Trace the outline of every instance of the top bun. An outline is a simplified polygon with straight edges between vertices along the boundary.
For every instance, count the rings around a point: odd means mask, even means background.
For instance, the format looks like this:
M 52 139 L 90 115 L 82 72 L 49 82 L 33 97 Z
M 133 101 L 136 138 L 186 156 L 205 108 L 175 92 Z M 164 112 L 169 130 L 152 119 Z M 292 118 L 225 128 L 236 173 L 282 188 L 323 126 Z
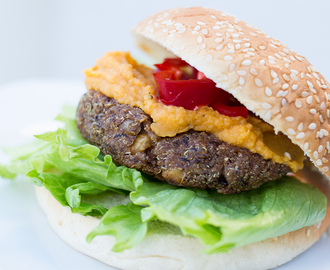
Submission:
M 287 135 L 292 141 L 303 149 L 305 153 L 326 176 L 330 177 L 329 163 L 330 157 L 329 119 L 330 115 L 330 85 L 320 73 L 302 56 L 257 28 L 235 17 L 222 12 L 207 8 L 195 7 L 197 8 L 183 8 L 173 9 L 151 16 L 138 25 L 133 31 L 138 37 L 138 41 L 143 49 L 154 55 L 168 56 L 169 52 L 181 58 L 213 80 L 218 86 L 230 93 L 249 109 L 274 127 L 276 132 L 280 131 Z M 167 50 L 159 49 L 160 45 Z

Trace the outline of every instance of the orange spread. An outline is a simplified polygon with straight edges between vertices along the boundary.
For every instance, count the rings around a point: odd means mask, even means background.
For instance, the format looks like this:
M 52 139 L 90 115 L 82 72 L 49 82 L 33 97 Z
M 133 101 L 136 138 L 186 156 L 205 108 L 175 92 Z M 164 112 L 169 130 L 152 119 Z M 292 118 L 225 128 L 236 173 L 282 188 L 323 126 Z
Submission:
M 100 91 L 108 97 L 115 98 L 118 102 L 141 108 L 147 114 L 154 120 L 150 128 L 160 137 L 172 137 L 179 133 L 185 132 L 191 129 L 198 131 L 203 131 L 212 133 L 221 140 L 237 146 L 249 149 L 252 153 L 258 153 L 266 159 L 270 159 L 278 163 L 282 163 L 287 165 L 294 171 L 302 168 L 304 156 L 299 147 L 295 145 L 284 135 L 275 135 L 273 127 L 261 120 L 251 114 L 247 119 L 240 117 L 231 117 L 220 114 L 208 106 L 202 107 L 194 111 L 185 109 L 182 107 L 168 106 L 159 101 L 156 97 L 157 92 L 151 69 L 139 64 L 126 52 L 111 52 L 105 54 L 102 58 L 97 60 L 95 67 L 84 70 L 86 78 L 85 83 L 88 90 L 95 90 Z

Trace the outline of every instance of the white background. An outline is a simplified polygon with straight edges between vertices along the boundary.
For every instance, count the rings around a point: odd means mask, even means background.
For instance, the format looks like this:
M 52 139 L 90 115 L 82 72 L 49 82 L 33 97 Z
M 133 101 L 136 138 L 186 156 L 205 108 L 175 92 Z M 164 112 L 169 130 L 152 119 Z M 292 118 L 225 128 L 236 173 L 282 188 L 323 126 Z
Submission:
M 77 104 L 80 95 L 84 92 L 82 69 L 93 66 L 96 59 L 102 56 L 105 52 L 113 50 L 128 50 L 138 54 L 129 30 L 136 24 L 147 16 L 159 11 L 177 6 L 206 6 L 225 11 L 259 27 L 263 31 L 285 43 L 309 60 L 329 81 L 330 77 L 330 52 L 329 48 L 330 40 L 330 0 L 279 0 L 275 1 L 259 0 L 229 0 L 225 1 L 191 0 L 187 1 L 169 0 L 165 1 L 83 0 L 0 0 L 0 147 L 13 146 L 28 140 L 35 131 L 48 127 L 48 120 L 54 117 L 63 103 Z M 32 186 L 26 183 L 17 182 L 11 183 L 0 179 L 0 203 L 1 207 L 0 226 L 0 269 L 107 269 L 105 266 L 76 252 L 62 242 L 50 229 L 43 214 L 36 204 Z M 324 239 L 306 253 L 281 269 L 289 270 L 296 269 L 304 270 L 316 267 L 321 270 L 330 269 L 330 240 Z M 7 158 L 0 152 L 0 162 L 4 162 Z
M 309 60 L 330 81 L 330 70 L 328 66 L 330 59 L 330 52 L 329 48 L 330 40 L 329 28 L 330 24 L 330 1 L 326 0 L 223 0 L 216 1 L 200 0 L 172 0 L 154 1 L 138 0 L 132 1 L 118 0 L 0 0 L 0 84 L 32 78 L 47 78 L 83 80 L 82 70 L 93 65 L 96 59 L 102 56 L 106 52 L 112 50 L 134 50 L 135 46 L 129 30 L 141 20 L 156 12 L 166 9 L 179 6 L 206 6 L 225 11 L 259 27 L 263 31 L 285 43 Z

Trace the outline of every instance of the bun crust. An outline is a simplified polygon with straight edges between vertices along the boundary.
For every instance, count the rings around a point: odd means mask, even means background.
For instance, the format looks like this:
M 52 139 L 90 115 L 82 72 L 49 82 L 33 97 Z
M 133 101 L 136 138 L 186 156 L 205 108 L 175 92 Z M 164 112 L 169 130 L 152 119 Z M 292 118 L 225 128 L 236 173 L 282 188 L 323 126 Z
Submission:
M 108 236 L 97 236 L 90 245 L 86 241 L 86 237 L 89 232 L 97 226 L 100 220 L 94 217 L 84 216 L 78 214 L 72 213 L 69 207 L 64 207 L 52 197 L 52 195 L 44 188 L 36 187 L 36 192 L 39 203 L 47 215 L 48 220 L 51 226 L 55 231 L 63 240 L 74 248 L 81 252 L 116 268 L 128 270 L 150 270 L 157 269 L 161 270 L 176 269 L 187 270 L 202 269 L 207 270 L 220 269 L 243 270 L 247 269 L 256 270 L 268 269 L 276 267 L 290 260 L 308 248 L 317 241 L 328 225 L 330 218 L 330 210 L 328 210 L 326 219 L 315 225 L 303 228 L 297 231 L 289 233 L 285 235 L 234 249 L 231 253 L 223 254 L 205 255 L 200 252 L 204 247 L 197 239 L 190 237 L 168 233 L 170 231 L 148 235 L 138 246 L 120 253 L 110 252 L 115 241 L 114 237 Z
M 275 39 L 256 28 L 235 17 L 222 12 L 207 8 L 181 8 L 169 10 L 147 18 L 132 31 L 138 36 L 138 42 L 143 49 L 154 54 L 157 47 L 150 44 L 156 43 L 189 63 L 215 82 L 217 86 L 229 92 L 248 108 L 274 127 L 276 131 L 280 131 L 287 135 L 294 143 L 300 146 L 318 168 L 330 178 L 329 162 L 330 158 L 329 122 L 330 116 L 330 85 L 325 79 L 306 59 Z

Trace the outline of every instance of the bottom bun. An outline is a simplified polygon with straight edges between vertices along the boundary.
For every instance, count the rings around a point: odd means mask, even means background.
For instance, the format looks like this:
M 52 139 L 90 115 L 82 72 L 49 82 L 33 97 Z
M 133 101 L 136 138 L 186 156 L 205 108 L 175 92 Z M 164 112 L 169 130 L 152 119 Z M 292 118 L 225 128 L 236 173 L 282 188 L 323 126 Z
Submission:
M 320 223 L 280 236 L 234 249 L 228 253 L 221 253 L 210 255 L 202 254 L 201 250 L 205 248 L 197 239 L 176 233 L 177 229 L 173 229 L 171 225 L 156 229 L 152 233 L 148 234 L 140 244 L 133 248 L 120 253 L 110 252 L 115 242 L 115 238 L 111 236 L 96 236 L 90 245 L 86 241 L 86 237 L 90 231 L 96 227 L 100 221 L 98 218 L 72 213 L 69 207 L 64 207 L 52 197 L 48 190 L 43 188 L 37 187 L 36 192 L 39 204 L 47 215 L 50 225 L 63 240 L 77 250 L 81 252 L 116 268 L 128 270 L 171 269 L 189 270 L 198 269 L 208 270 L 215 269 L 268 269 L 276 267 L 287 262 L 308 248 L 319 239 L 322 234 L 327 228 L 330 221 L 330 208 L 328 207 L 326 218 Z M 120 194 L 114 204 L 120 204 Z M 107 198 L 102 199 L 103 203 Z M 113 194 L 112 199 L 113 204 Z

